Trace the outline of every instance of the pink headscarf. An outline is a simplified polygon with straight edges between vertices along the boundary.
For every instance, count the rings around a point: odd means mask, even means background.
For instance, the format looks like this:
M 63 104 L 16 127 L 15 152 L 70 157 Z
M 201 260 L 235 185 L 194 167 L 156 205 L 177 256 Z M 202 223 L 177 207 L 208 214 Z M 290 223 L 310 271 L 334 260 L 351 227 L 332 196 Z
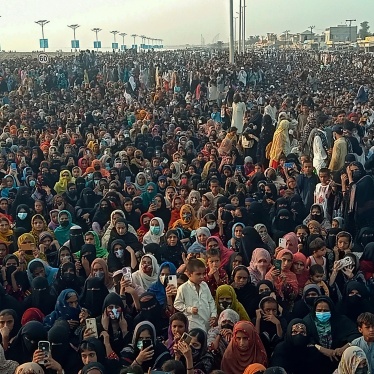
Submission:
M 208 243 L 212 240 L 218 241 L 217 242 L 220 250 L 221 258 L 221 267 L 222 267 L 228 264 L 231 256 L 234 252 L 234 251 L 229 249 L 224 246 L 220 238 L 216 236 L 211 236 L 207 239 L 206 244 L 206 249 L 208 249 Z
M 294 232 L 290 232 L 286 234 L 282 237 L 285 239 L 289 242 L 286 247 L 286 248 L 290 250 L 293 254 L 298 252 L 298 240 L 297 236 Z
M 253 283 L 257 286 L 258 282 L 264 280 L 265 276 L 271 265 L 271 257 L 269 253 L 266 249 L 262 248 L 257 248 L 253 251 L 251 260 L 248 269 L 250 273 L 252 283 Z M 265 265 L 261 264 L 260 266 L 259 262 L 262 258 L 266 260 L 266 264 Z
M 293 263 L 297 262 L 301 262 L 303 263 L 305 267 L 302 273 L 300 274 L 296 274 L 297 279 L 299 288 L 299 292 L 304 288 L 305 284 L 309 278 L 309 270 L 307 270 L 306 265 L 307 260 L 306 256 L 302 253 L 300 252 L 298 252 L 294 254 L 293 259 Z

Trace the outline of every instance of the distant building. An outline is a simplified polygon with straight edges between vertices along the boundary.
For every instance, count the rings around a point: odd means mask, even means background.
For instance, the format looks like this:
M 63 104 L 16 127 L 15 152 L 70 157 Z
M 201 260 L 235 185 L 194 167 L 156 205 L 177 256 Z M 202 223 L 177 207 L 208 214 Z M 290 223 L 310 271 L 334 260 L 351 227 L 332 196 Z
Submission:
M 336 43 L 353 43 L 357 41 L 357 26 L 356 26 L 339 25 L 334 27 L 330 27 L 325 30 L 325 43 L 330 46 L 332 46 Z

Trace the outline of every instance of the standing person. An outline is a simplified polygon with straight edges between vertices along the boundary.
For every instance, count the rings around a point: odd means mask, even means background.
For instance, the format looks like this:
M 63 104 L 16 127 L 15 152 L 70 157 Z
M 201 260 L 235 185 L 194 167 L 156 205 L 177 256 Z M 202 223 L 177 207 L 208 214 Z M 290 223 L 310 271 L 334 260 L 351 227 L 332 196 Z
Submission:
M 288 120 L 282 120 L 274 133 L 273 140 L 271 146 L 269 155 L 270 157 L 270 162 L 269 164 L 271 168 L 277 169 L 281 155 L 285 156 L 290 153 L 290 141 L 288 132 L 290 123 Z
M 313 154 L 313 165 L 317 172 L 318 173 L 321 168 L 326 168 L 328 163 L 328 143 L 326 134 L 323 129 L 325 121 L 325 117 L 319 116 L 321 117 L 317 117 L 316 128 L 312 132 L 309 137 L 313 139 L 311 146 Z
M 341 170 L 344 166 L 345 158 L 348 152 L 348 147 L 347 142 L 343 134 L 343 130 L 342 126 L 338 125 L 334 125 L 332 129 L 334 141 L 329 168 L 332 172 Z
M 297 190 L 303 201 L 306 210 L 309 211 L 314 202 L 314 193 L 316 186 L 319 182 L 319 178 L 313 173 L 313 165 L 309 158 L 303 162 L 303 173 L 298 176 L 296 181 L 297 183 Z
M 271 117 L 273 125 L 275 125 L 277 120 L 277 111 L 276 102 L 274 98 L 271 98 L 268 105 L 264 107 L 264 113 L 265 115 L 269 115 Z
M 243 130 L 244 119 L 246 111 L 246 106 L 244 102 L 242 102 L 241 94 L 237 93 L 234 96 L 232 108 L 233 108 L 232 117 L 231 127 L 233 127 L 237 128 L 238 135 L 239 134 L 241 134 Z

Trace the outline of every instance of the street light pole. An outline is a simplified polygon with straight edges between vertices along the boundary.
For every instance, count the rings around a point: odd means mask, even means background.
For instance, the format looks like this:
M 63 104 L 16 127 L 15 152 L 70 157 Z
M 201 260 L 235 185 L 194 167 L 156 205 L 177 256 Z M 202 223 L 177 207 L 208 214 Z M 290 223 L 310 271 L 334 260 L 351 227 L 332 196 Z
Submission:
M 237 13 L 239 16 L 239 32 L 238 47 L 238 51 L 239 55 L 241 52 L 242 32 L 242 0 L 239 0 L 239 14 L 237 11 Z
M 133 37 L 134 41 L 134 45 L 136 45 L 136 37 L 139 35 L 135 34 L 130 35 Z
M 233 24 L 234 19 L 233 0 L 228 0 L 230 1 L 229 8 L 229 14 L 230 20 L 229 24 L 230 30 L 229 36 L 230 34 L 229 45 L 229 62 L 230 64 L 234 64 L 234 57 L 235 53 L 234 48 L 234 33 Z M 235 34 L 236 32 L 236 25 L 235 27 Z
M 311 32 L 311 40 L 313 40 L 313 28 L 314 30 L 315 26 L 309 26 L 309 28 Z
M 242 25 L 243 31 L 243 37 L 242 41 L 243 47 L 243 53 L 245 53 L 245 33 L 246 35 L 245 29 L 246 21 L 245 23 L 246 5 L 246 0 L 244 0 L 243 9 L 243 27 Z
M 73 39 L 75 43 L 76 40 L 76 29 L 80 27 L 81 26 L 77 24 L 74 24 L 70 25 L 66 25 L 73 30 Z M 77 51 L 77 48 L 75 48 L 75 51 Z
M 44 26 L 50 22 L 49 20 L 38 20 L 40 21 L 35 21 L 35 23 L 39 24 L 41 26 L 42 30 L 43 47 L 44 52 L 45 52 L 44 35 Z
M 98 53 L 98 33 L 103 30 L 100 28 L 93 28 L 91 31 L 95 32 L 96 36 L 96 49 Z
M 118 32 L 120 31 L 114 30 L 109 32 L 112 33 L 114 37 L 114 43 L 116 43 L 116 34 L 120 33 Z
M 127 34 L 128 33 L 121 32 L 123 33 L 118 34 L 122 37 L 122 45 L 125 45 L 124 39 Z

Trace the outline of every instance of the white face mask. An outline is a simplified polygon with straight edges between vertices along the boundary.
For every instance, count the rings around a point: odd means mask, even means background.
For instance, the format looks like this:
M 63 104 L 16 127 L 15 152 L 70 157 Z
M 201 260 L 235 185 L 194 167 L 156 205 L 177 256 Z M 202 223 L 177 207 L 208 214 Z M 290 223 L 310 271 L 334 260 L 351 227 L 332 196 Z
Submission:
M 164 285 L 165 279 L 166 279 L 166 275 L 160 275 L 160 278 L 159 276 L 161 284 Z
M 62 256 L 61 261 L 63 263 L 70 262 L 70 258 L 72 258 L 68 255 L 64 256 Z
M 124 250 L 122 249 L 118 249 L 114 251 L 115 256 L 118 258 L 122 258 L 123 256 Z
M 118 319 L 120 316 L 119 310 L 117 308 L 113 308 L 112 310 L 112 314 L 110 314 L 110 318 L 113 319 Z
M 207 228 L 210 230 L 212 230 L 216 228 L 216 223 L 215 222 L 211 224 L 207 224 Z

